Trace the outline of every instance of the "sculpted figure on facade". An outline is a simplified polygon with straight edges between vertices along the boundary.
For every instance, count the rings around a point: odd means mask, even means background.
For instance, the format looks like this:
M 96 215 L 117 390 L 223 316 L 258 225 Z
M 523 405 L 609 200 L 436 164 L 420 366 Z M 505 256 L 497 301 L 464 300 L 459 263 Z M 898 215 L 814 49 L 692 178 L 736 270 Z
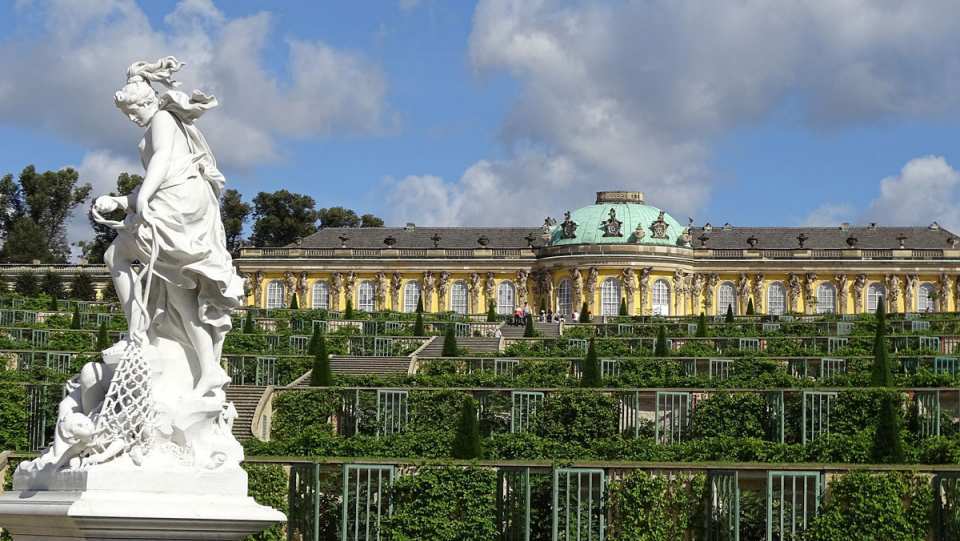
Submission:
M 487 304 L 496 303 L 496 299 L 495 295 L 496 285 L 495 273 L 491 272 L 487 272 L 484 282 L 484 291 Z
M 560 225 L 560 232 L 561 230 L 560 239 L 572 239 L 576 238 L 576 231 L 579 225 L 571 219 L 571 213 L 567 210 L 564 214 L 564 221 Z
M 400 272 L 394 271 L 391 276 L 390 281 L 390 302 L 394 310 L 400 310 L 400 305 L 399 301 L 402 284 L 402 276 Z
M 517 271 L 515 280 L 517 296 L 517 305 L 522 306 L 528 302 L 528 284 L 529 274 L 526 270 Z
M 701 273 L 694 273 L 691 278 L 689 291 L 691 298 L 692 308 L 697 314 L 702 310 L 702 300 L 704 292 L 705 281 L 705 276 Z
M 594 303 L 596 287 L 599 279 L 599 270 L 595 267 L 590 267 L 588 271 L 588 277 L 585 284 L 586 300 L 589 312 L 592 314 L 594 311 Z
M 636 273 L 633 268 L 627 267 L 622 270 L 620 274 L 620 280 L 622 288 L 626 298 L 628 313 L 633 313 L 633 300 L 634 294 L 637 288 L 637 280 Z
M 436 289 L 438 300 L 438 308 L 441 312 L 446 310 L 447 303 L 446 302 L 448 286 L 451 275 L 448 271 L 441 271 L 438 276 L 436 285 Z
M 257 270 L 253 276 L 253 294 L 255 299 L 257 303 L 261 303 L 261 294 L 263 290 L 263 282 L 265 278 L 263 271 Z
M 916 274 L 909 274 L 905 276 L 905 295 L 904 299 L 905 309 L 906 312 L 912 312 L 916 309 L 913 305 L 918 293 L 919 285 L 919 276 Z
M 885 282 L 887 307 L 889 312 L 896 312 L 898 308 L 900 295 L 902 286 L 902 282 L 899 276 L 895 274 L 891 274 L 886 276 Z
M 584 300 L 584 282 L 582 272 L 576 268 L 570 268 L 570 273 L 572 284 L 572 297 L 571 301 L 574 310 L 579 311 Z
M 674 303 L 673 314 L 681 314 L 685 296 L 687 275 L 683 270 L 675 270 L 672 279 Z
M 644 315 L 646 312 L 647 301 L 649 294 L 650 276 L 652 271 L 652 267 L 645 267 L 641 269 L 639 277 L 640 303 L 640 309 L 637 311 Z M 631 310 L 631 314 L 635 312 Z
M 614 208 L 609 209 L 609 216 L 607 220 L 601 223 L 601 227 L 604 237 L 623 237 L 622 228 L 622 222 L 616 218 L 616 212 Z
M 736 284 L 737 298 L 739 305 L 739 314 L 745 314 L 747 306 L 750 289 L 750 281 L 747 274 L 741 272 L 738 277 Z
M 254 289 L 253 278 L 251 274 L 247 272 L 238 272 L 238 276 L 243 280 L 243 284 L 244 296 L 247 297 L 254 293 Z
M 751 292 L 754 304 L 755 313 L 761 314 L 765 312 L 764 306 L 763 287 L 763 283 L 765 277 L 763 273 L 755 273 L 752 279 L 751 288 Z
M 815 284 L 818 276 L 814 273 L 805 273 L 802 285 L 802 289 L 804 297 L 804 312 L 807 314 L 812 314 L 817 301 Z
M 356 280 L 356 274 L 354 271 L 350 271 L 345 274 L 344 273 L 343 282 L 344 297 L 352 302 L 353 296 Z
M 388 286 L 386 275 L 384 272 L 377 272 L 373 281 L 374 289 L 374 300 L 376 309 L 381 310 L 385 310 L 386 308 L 385 304 Z
M 668 239 L 667 231 L 669 224 L 665 220 L 665 211 L 660 210 L 658 217 L 650 226 L 652 234 L 652 238 L 657 239 Z
M 330 309 L 335 311 L 340 309 L 340 294 L 343 289 L 344 281 L 343 273 L 337 272 L 333 272 L 330 277 L 329 292 L 329 303 Z
M 297 282 L 296 286 L 297 292 L 300 298 L 301 302 L 305 301 L 307 289 L 308 276 L 307 272 L 303 271 L 299 273 L 297 278 Z
M 285 306 L 289 306 L 292 301 L 292 297 L 297 293 L 297 283 L 296 278 L 293 272 L 287 271 L 283 273 L 282 278 L 284 285 L 284 302 Z
M 421 282 L 421 296 L 424 308 L 427 312 L 432 311 L 432 304 L 433 294 L 436 284 L 436 276 L 432 271 L 428 270 L 423 273 L 423 276 Z
M 718 273 L 710 273 L 705 276 L 704 285 L 704 307 L 706 313 L 710 313 L 714 303 L 715 291 L 716 287 L 719 282 L 719 277 Z
M 470 302 L 470 310 L 475 313 L 481 311 L 479 297 L 481 290 L 481 286 L 480 284 L 481 280 L 480 275 L 476 272 L 471 272 L 467 281 L 467 285 Z
M 789 273 L 787 277 L 787 283 L 788 311 L 791 312 L 797 312 L 799 308 L 798 301 L 800 297 L 802 288 L 801 281 L 798 275 L 794 273 Z
M 938 278 L 937 284 L 936 285 L 937 297 L 935 301 L 936 310 L 939 312 L 946 312 L 948 305 L 950 283 L 949 276 L 945 273 L 941 273 Z
M 841 273 L 834 276 L 834 285 L 836 289 L 839 314 L 845 314 L 847 306 L 847 296 L 848 278 L 845 273 Z
M 863 294 L 867 281 L 867 276 L 864 274 L 858 274 L 855 279 L 853 285 L 854 309 L 856 313 L 860 313 L 864 312 Z
M 549 216 L 545 218 L 544 223 L 541 227 L 541 237 L 545 244 L 550 241 L 552 229 L 556 224 L 556 220 Z

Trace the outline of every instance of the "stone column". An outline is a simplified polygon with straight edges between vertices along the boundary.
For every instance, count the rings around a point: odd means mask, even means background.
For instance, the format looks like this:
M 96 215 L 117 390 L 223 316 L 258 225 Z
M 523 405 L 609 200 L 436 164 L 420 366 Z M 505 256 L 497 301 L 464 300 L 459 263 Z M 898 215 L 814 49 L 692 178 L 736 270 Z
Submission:
M 907 274 L 905 278 L 904 305 L 904 311 L 908 313 L 916 311 L 915 300 L 917 298 L 919 286 L 919 276 L 916 274 Z
M 330 277 L 329 294 L 329 309 L 333 311 L 339 311 L 341 305 L 340 301 L 344 283 L 344 278 L 342 273 L 338 272 L 333 272 Z
M 433 272 L 428 270 L 424 272 L 421 284 L 421 297 L 423 304 L 424 311 L 428 313 L 433 311 L 432 305 L 433 295 L 436 283 L 436 277 Z
M 622 270 L 620 274 L 620 280 L 621 286 L 624 292 L 626 301 L 627 313 L 631 315 L 635 313 L 634 306 L 634 297 L 637 287 L 637 281 L 635 272 L 632 268 L 628 267 Z M 643 301 L 641 300 L 641 313 L 643 309 Z M 641 299 L 644 297 L 641 291 Z
M 799 300 L 802 288 L 800 279 L 795 273 L 789 273 L 787 279 L 787 298 L 788 302 L 787 309 L 788 312 L 799 312 Z
M 391 309 L 395 311 L 401 311 L 400 302 L 399 302 L 402 283 L 402 276 L 400 272 L 394 271 L 391 276 L 390 283 L 390 295 Z
M 485 309 L 480 309 L 480 304 L 479 297 L 481 289 L 480 284 L 480 277 L 478 273 L 475 272 L 471 273 L 467 282 L 469 303 L 470 304 L 469 311 L 472 313 L 477 314 L 484 313 Z
M 854 309 L 854 313 L 862 313 L 865 311 L 864 300 L 863 296 L 866 285 L 867 278 L 865 274 L 858 274 L 855 279 L 853 285 Z
M 448 310 L 447 303 L 447 291 L 450 278 L 450 273 L 446 271 L 442 271 L 439 275 L 437 281 L 436 288 L 438 303 L 438 307 L 437 312 L 443 312 Z
M 814 273 L 806 273 L 803 282 L 802 287 L 804 298 L 804 313 L 809 315 L 815 313 L 816 297 L 815 283 L 817 279 L 817 275 Z
M 591 316 L 598 314 L 595 308 L 596 288 L 599 276 L 599 270 L 595 267 L 590 267 L 588 271 L 588 277 L 585 285 L 585 289 L 587 294 L 587 306 Z
M 683 271 L 675 270 L 673 277 L 673 303 L 674 307 L 671 315 L 679 316 L 685 314 L 685 292 L 686 288 L 685 284 L 687 279 L 686 275 Z
M 746 273 L 740 273 L 736 284 L 738 307 L 738 313 L 745 316 L 749 300 L 750 284 L 749 279 Z
M 526 270 L 521 270 L 516 273 L 515 285 L 517 305 L 522 307 L 524 304 L 528 303 L 528 284 L 529 274 Z M 531 302 L 531 311 L 538 312 L 538 308 L 534 306 L 533 307 Z
M 846 314 L 847 310 L 847 302 L 848 304 L 847 293 L 848 279 L 846 274 L 842 273 L 834 276 L 834 285 L 836 289 L 838 306 L 837 309 L 840 315 Z
M 763 273 L 757 273 L 752 277 L 751 289 L 755 312 L 758 314 L 764 314 L 766 313 L 764 305 L 763 288 L 764 279 L 765 277 Z

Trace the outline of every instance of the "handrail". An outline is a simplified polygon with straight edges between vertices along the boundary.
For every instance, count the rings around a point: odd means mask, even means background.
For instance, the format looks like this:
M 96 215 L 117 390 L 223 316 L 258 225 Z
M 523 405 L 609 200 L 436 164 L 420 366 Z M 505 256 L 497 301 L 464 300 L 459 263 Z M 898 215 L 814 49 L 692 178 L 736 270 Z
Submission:
M 270 384 L 265 389 L 253 413 L 250 429 L 253 437 L 261 441 L 270 441 L 269 422 L 267 427 L 263 427 L 264 419 L 272 419 L 272 399 L 274 394 L 275 386 Z M 264 415 L 269 409 L 270 415 Z M 308 376 L 308 372 L 300 378 Z

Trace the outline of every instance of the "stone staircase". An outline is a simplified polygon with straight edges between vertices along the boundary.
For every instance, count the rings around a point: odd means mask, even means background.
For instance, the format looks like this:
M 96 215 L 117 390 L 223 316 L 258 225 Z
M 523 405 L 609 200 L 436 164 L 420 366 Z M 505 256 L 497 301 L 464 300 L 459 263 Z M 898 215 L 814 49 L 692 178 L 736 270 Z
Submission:
M 334 374 L 353 375 L 357 374 L 388 375 L 407 374 L 410 366 L 410 357 L 380 357 L 348 356 L 330 356 L 331 369 Z
M 228 385 L 226 388 L 226 400 L 232 402 L 237 410 L 238 416 L 234 421 L 232 431 L 235 437 L 241 441 L 247 440 L 253 438 L 251 428 L 254 414 L 257 406 L 266 389 L 266 386 L 246 385 Z
M 560 338 L 559 323 L 555 323 L 539 322 L 535 321 L 534 326 L 538 337 L 547 338 Z M 502 325 L 501 330 L 503 338 L 522 338 L 524 334 L 525 328 L 523 325 L 516 326 L 514 325 Z
M 492 337 L 461 337 L 457 339 L 457 344 L 459 348 L 465 348 L 468 355 L 486 354 L 499 352 L 500 339 Z M 442 357 L 443 343 L 444 337 L 436 337 L 417 353 L 417 358 Z

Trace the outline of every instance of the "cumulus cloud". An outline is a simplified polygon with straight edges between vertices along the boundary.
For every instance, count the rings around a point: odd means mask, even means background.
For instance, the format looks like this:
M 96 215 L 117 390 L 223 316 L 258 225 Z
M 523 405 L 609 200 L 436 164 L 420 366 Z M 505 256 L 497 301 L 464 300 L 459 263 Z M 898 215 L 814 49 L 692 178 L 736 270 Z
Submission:
M 960 100 L 960 62 L 952 23 L 960 14 L 960 3 L 944 0 L 921 3 L 838 0 L 787 3 L 679 0 L 643 2 L 518 0 L 481 0 L 476 8 L 469 45 L 470 61 L 479 74 L 508 73 L 520 83 L 519 97 L 501 125 L 506 157 L 496 162 L 499 182 L 512 194 L 537 194 L 533 204 L 547 208 L 556 216 L 567 206 L 590 201 L 592 191 L 607 188 L 639 189 L 647 193 L 647 200 L 678 214 L 695 213 L 710 198 L 710 153 L 716 138 L 761 119 L 787 99 L 795 100 L 811 127 L 835 129 L 879 119 L 930 115 L 959 108 Z M 538 224 L 504 203 L 502 194 L 487 194 L 485 199 L 467 199 L 472 211 L 445 218 L 464 224 L 472 213 L 498 223 Z M 544 176 L 521 165 L 531 147 L 555 162 L 567 163 L 577 176 L 559 188 L 547 189 Z M 445 182 L 448 208 L 474 189 L 470 171 L 459 179 Z M 409 215 L 427 210 L 413 200 Z M 433 194 L 443 193 L 432 179 Z M 472 169 L 490 164 L 481 160 Z
M 92 187 L 92 198 L 100 195 L 104 195 L 116 189 L 116 181 L 120 173 L 127 172 L 137 173 L 142 171 L 142 165 L 123 155 L 119 155 L 103 150 L 98 150 L 87 153 L 79 165 L 73 165 L 80 175 L 81 182 L 90 183 Z M 67 240 L 72 244 L 80 240 L 90 240 L 91 232 L 87 214 L 91 202 L 76 209 L 67 224 Z M 79 255 L 79 251 L 73 247 L 74 256 Z
M 925 156 L 910 160 L 897 175 L 884 178 L 880 183 L 880 194 L 870 205 L 864 215 L 868 220 L 889 225 L 925 225 L 935 221 L 954 232 L 960 232 L 960 173 L 955 169 L 941 156 Z
M 852 216 L 856 216 L 856 211 L 852 205 L 844 203 L 824 203 L 809 213 L 804 219 L 800 221 L 800 226 L 821 227 L 839 226 L 841 223 L 850 221 Z
M 151 60 L 171 54 L 188 63 L 181 75 L 186 91 L 197 87 L 216 94 L 222 107 L 202 120 L 205 133 L 225 167 L 248 167 L 280 159 L 283 155 L 280 141 L 285 137 L 302 138 L 340 133 L 369 133 L 384 130 L 386 81 L 380 68 L 359 54 L 340 50 L 318 41 L 287 40 L 287 63 L 278 69 L 265 63 L 265 48 L 271 33 L 271 16 L 267 11 L 230 20 L 209 0 L 182 0 L 164 19 L 164 24 L 155 28 L 134 0 L 36 0 L 30 4 L 33 18 L 40 9 L 42 24 L 32 39 L 0 42 L 0 68 L 7 83 L 0 83 L 0 121 L 44 129 L 85 147 L 125 155 L 134 155 L 137 129 L 114 109 L 112 94 L 123 85 L 126 66 L 137 60 Z

